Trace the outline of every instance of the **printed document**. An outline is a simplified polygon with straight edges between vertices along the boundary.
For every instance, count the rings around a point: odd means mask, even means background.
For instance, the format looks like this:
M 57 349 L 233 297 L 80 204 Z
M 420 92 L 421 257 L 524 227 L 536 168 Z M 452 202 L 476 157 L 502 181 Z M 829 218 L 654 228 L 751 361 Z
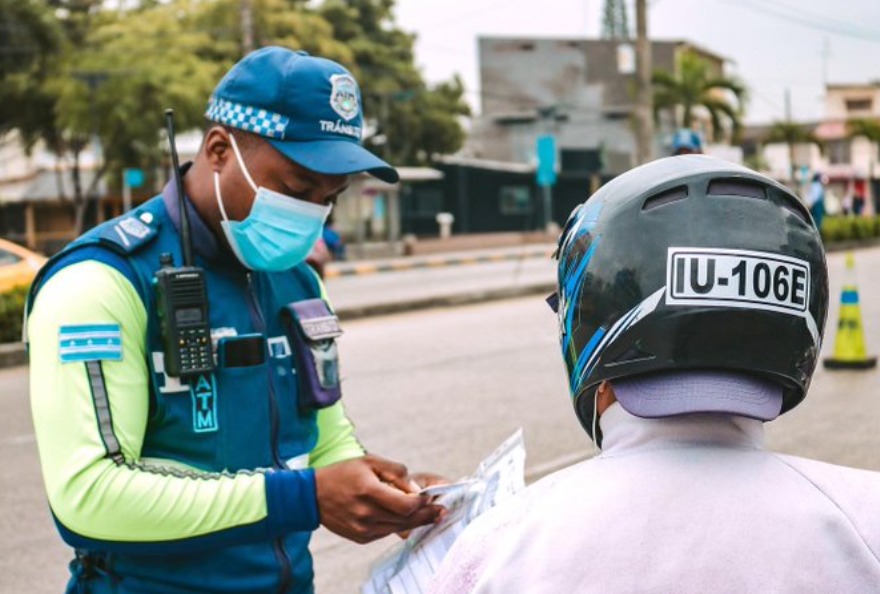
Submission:
M 437 503 L 446 507 L 449 513 L 439 525 L 421 527 L 413 531 L 407 540 L 394 547 L 373 565 L 369 579 L 362 587 L 361 594 L 421 594 L 426 592 L 435 573 L 457 537 L 471 521 L 487 510 L 524 488 L 525 446 L 520 428 L 490 455 L 482 461 L 474 474 L 455 483 L 436 499 Z

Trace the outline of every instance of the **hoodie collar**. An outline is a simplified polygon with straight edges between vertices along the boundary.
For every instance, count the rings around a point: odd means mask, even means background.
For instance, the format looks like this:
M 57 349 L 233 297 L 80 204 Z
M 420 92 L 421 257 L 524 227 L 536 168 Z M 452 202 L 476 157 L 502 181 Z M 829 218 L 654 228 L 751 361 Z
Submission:
M 641 418 L 628 413 L 620 404 L 615 402 L 601 415 L 600 422 L 603 436 L 602 456 L 613 456 L 646 451 L 687 447 L 700 444 L 738 449 L 757 450 L 764 449 L 764 422 L 735 415 L 711 413 L 701 413 L 653 419 Z
M 203 219 L 199 215 L 188 196 L 185 196 L 185 204 L 190 224 L 190 233 L 194 251 L 207 260 L 214 260 L 221 256 L 219 245 L 215 236 Z M 172 177 L 163 190 L 162 195 L 166 210 L 175 228 L 179 234 L 181 230 L 179 202 L 176 183 Z M 185 176 L 193 163 L 189 162 L 180 167 L 181 176 Z

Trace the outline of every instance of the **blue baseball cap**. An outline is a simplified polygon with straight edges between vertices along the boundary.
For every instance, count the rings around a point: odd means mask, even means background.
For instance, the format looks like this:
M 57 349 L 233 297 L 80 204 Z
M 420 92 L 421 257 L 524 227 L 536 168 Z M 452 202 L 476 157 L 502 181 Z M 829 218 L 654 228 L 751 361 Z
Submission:
M 691 129 L 687 128 L 680 128 L 673 134 L 672 147 L 673 151 L 686 150 L 696 152 L 702 152 L 702 140 L 698 133 Z
M 361 95 L 357 82 L 350 72 L 336 62 L 280 47 L 266 47 L 249 54 L 230 69 L 217 86 L 210 100 L 206 116 L 209 120 L 261 136 L 286 157 L 305 168 L 322 174 L 341 175 L 366 172 L 388 183 L 395 183 L 400 179 L 396 169 L 361 146 L 363 123 Z

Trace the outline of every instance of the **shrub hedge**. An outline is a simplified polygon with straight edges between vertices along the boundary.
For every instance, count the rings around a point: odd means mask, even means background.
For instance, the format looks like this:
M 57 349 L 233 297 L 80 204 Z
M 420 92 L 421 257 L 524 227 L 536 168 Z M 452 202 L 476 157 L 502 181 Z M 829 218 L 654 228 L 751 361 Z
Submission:
M 22 327 L 24 307 L 28 289 L 25 285 L 0 294 L 0 343 L 17 342 L 21 340 L 22 334 Z
M 828 244 L 843 241 L 854 241 L 876 238 L 880 237 L 880 216 L 865 217 L 845 216 L 829 216 L 824 219 L 821 228 L 821 234 L 824 242 Z
M 823 221 L 821 232 L 825 245 L 845 241 L 856 241 L 876 238 L 880 238 L 880 216 L 866 217 L 842 216 L 828 216 Z M 18 287 L 5 293 L 0 293 L 0 343 L 9 342 L 16 342 L 21 340 L 23 313 L 27 291 L 27 287 Z

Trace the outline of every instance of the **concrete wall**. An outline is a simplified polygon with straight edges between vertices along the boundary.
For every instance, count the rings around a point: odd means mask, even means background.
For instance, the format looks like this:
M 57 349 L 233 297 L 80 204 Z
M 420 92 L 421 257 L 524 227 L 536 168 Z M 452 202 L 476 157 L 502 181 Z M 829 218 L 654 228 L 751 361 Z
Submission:
M 534 162 L 536 138 L 543 134 L 555 134 L 560 149 L 596 149 L 602 146 L 613 158 L 606 161 L 606 169 L 614 174 L 632 166 L 635 146 L 631 117 L 635 94 L 635 75 L 632 62 L 634 49 L 632 42 L 590 39 L 503 38 L 483 37 L 478 42 L 481 84 L 481 114 L 476 120 L 466 147 L 467 154 L 478 158 L 525 163 Z M 692 46 L 682 41 L 662 41 L 653 43 L 654 68 L 674 71 L 677 53 Z M 665 119 L 656 134 L 655 155 L 664 155 L 664 141 L 672 131 L 672 123 Z M 723 60 L 694 47 L 705 56 L 719 73 L 723 71 Z

